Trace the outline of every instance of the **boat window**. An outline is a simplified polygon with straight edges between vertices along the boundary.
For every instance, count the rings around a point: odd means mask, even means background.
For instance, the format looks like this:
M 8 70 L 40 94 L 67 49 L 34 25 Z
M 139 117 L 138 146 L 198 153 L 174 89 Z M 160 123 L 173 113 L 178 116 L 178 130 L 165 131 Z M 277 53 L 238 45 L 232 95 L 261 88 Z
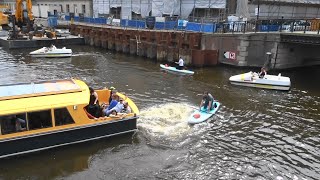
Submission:
M 0 116 L 1 130 L 1 134 L 7 134 L 24 131 L 26 130 L 26 114 L 24 113 L 20 114 L 15 114 L 3 116 Z
M 46 110 L 42 111 L 34 112 L 29 112 L 28 114 L 28 118 L 29 128 L 30 130 L 43 128 L 52 127 L 52 123 L 51 112 L 50 110 Z
M 68 108 L 62 108 L 60 109 L 56 109 L 54 110 L 55 120 L 55 125 L 58 126 L 62 125 L 71 124 L 75 123 L 67 109 Z

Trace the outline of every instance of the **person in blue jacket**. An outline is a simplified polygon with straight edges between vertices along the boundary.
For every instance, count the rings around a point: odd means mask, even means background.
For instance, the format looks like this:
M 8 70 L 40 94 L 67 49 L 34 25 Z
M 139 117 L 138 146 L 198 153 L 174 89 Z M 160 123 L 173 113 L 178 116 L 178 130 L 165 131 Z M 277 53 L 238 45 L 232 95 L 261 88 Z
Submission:
M 112 99 L 108 106 L 104 106 L 102 110 L 103 114 L 106 115 L 108 111 L 115 107 L 118 103 L 118 98 L 119 100 L 118 95 L 114 94 L 112 94 L 111 97 Z

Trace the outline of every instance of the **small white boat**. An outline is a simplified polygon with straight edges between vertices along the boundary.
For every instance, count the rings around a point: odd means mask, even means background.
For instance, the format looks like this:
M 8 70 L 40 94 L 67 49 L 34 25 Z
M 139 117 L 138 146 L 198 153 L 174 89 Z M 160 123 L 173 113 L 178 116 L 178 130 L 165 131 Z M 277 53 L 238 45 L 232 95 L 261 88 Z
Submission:
M 291 85 L 290 78 L 288 77 L 281 76 L 281 74 L 277 75 L 279 76 L 273 75 L 266 75 L 262 78 L 259 78 L 259 75 L 256 73 L 250 72 L 242 74 L 233 76 L 232 75 L 229 79 L 230 83 L 236 85 L 252 87 L 268 89 L 281 90 L 289 90 Z
M 162 64 L 160 64 L 160 67 L 163 69 L 171 71 L 180 73 L 193 75 L 195 73 L 192 71 L 184 69 L 182 70 L 176 69 L 176 67 L 169 66 Z
M 71 49 L 67 49 L 64 47 L 60 49 L 54 46 L 52 47 L 44 47 L 42 48 L 29 53 L 30 56 L 35 57 L 48 57 L 46 58 L 55 57 L 71 57 L 72 55 L 72 51 Z

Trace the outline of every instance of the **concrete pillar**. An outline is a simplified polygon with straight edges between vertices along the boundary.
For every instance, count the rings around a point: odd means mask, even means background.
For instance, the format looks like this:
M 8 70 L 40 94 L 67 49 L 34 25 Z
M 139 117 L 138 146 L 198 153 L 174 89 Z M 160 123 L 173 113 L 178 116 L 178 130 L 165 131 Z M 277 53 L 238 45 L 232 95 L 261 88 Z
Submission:
M 108 44 L 107 48 L 110 50 L 115 50 L 115 45 L 113 41 L 112 40 L 108 40 Z
M 146 51 L 147 58 L 151 58 L 152 59 L 156 58 L 157 54 L 156 48 L 157 50 L 157 48 L 155 43 L 148 42 L 147 44 L 146 42 L 147 48 L 147 53 Z
M 122 43 L 122 52 L 128 54 L 130 53 L 130 45 L 129 44 L 125 42 L 126 43 Z
M 238 55 L 237 53 L 236 58 L 238 61 L 238 65 L 241 66 L 247 66 L 248 64 L 247 60 L 248 54 L 248 47 L 250 43 L 249 42 L 247 39 L 241 39 L 240 41 L 240 45 L 237 47 L 238 51 Z
M 164 45 L 160 46 L 158 44 L 157 49 L 157 57 L 156 57 L 158 61 L 161 61 L 159 62 L 163 61 L 167 61 L 167 51 L 168 53 L 166 46 L 162 46 Z
M 129 49 L 130 47 L 130 54 L 132 55 L 136 55 L 137 53 L 137 44 L 136 40 L 130 40 Z
M 172 62 L 178 61 L 179 57 L 179 48 L 173 47 L 168 47 L 167 61 Z
M 118 41 L 116 41 L 115 44 L 115 49 L 117 52 L 121 52 L 122 50 L 122 43 Z

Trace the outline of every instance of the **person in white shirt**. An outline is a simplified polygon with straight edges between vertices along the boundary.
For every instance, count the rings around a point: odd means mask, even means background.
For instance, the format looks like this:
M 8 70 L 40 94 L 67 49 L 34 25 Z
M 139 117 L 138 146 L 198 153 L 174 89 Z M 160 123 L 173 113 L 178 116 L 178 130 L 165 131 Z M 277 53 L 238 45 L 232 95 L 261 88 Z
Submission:
M 125 113 L 131 113 L 131 109 L 129 105 L 128 106 L 128 102 L 124 101 L 123 103 L 123 107 L 124 106 L 122 111 L 120 112 Z
M 106 110 L 105 112 L 106 116 L 108 116 L 114 111 L 118 112 L 117 113 L 121 112 L 121 111 L 124 107 L 123 103 L 123 99 L 120 99 L 117 105 L 111 109 L 110 110 Z
M 184 68 L 184 60 L 180 57 L 179 61 L 175 63 L 179 65 L 177 66 L 176 69 L 181 70 L 185 69 Z

